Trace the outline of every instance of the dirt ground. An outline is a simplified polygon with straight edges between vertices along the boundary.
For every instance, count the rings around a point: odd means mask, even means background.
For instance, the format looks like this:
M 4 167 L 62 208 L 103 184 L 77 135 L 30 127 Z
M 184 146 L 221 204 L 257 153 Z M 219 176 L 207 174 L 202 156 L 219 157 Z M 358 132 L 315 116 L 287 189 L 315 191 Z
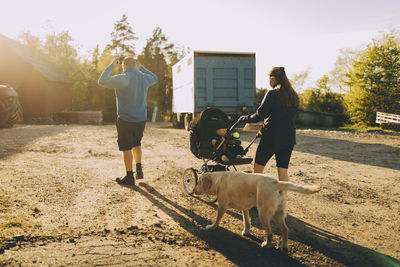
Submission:
M 142 143 L 145 179 L 132 188 L 119 186 L 114 177 L 124 175 L 124 169 L 116 141 L 115 125 L 92 126 L 84 125 L 18 125 L 10 129 L 0 129 L 0 266 L 231 266 L 400 266 L 400 136 L 313 130 L 297 130 L 297 142 L 289 170 L 290 182 L 320 185 L 323 190 L 314 196 L 288 192 L 289 253 L 285 256 L 279 252 L 279 230 L 274 227 L 274 248 L 265 250 L 259 246 L 265 235 L 258 219 L 256 210 L 251 210 L 252 225 L 250 237 L 241 237 L 242 224 L 240 211 L 232 210 L 225 215 L 219 228 L 211 231 L 204 229 L 216 216 L 216 204 L 207 203 L 203 198 L 186 195 L 182 189 L 182 174 L 186 167 L 200 168 L 202 162 L 193 156 L 188 148 L 189 138 L 187 130 L 173 129 L 168 123 L 148 123 Z M 276 175 L 275 160 L 268 163 L 265 173 Z M 255 133 L 241 132 L 243 142 L 247 145 Z M 253 169 L 249 164 L 238 168 L 244 171 Z M 254 156 L 256 145 L 252 145 L 249 155 Z

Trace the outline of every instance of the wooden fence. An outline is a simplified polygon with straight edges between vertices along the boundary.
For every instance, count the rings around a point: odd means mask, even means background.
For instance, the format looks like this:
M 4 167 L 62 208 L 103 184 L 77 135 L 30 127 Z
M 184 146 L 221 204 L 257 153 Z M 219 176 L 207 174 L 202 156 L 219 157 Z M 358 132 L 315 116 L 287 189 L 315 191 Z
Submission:
M 383 129 L 389 129 L 393 130 L 400 131 L 400 115 L 395 114 L 391 114 L 382 112 L 377 112 L 376 117 L 376 123 L 380 124 L 380 127 Z

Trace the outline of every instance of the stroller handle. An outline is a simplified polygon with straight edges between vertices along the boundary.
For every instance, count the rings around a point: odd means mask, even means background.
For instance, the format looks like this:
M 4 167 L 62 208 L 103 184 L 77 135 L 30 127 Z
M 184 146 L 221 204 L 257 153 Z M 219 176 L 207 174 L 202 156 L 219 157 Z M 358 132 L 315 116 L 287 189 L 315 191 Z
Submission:
M 227 133 L 228 136 L 237 126 L 241 121 L 242 120 L 237 120 L 229 129 Z
M 262 135 L 261 129 L 260 131 L 258 131 L 256 135 L 250 143 L 244 150 L 244 155 L 246 155 L 249 150 L 249 149 L 253 143 L 254 143 L 256 139 L 260 138 Z

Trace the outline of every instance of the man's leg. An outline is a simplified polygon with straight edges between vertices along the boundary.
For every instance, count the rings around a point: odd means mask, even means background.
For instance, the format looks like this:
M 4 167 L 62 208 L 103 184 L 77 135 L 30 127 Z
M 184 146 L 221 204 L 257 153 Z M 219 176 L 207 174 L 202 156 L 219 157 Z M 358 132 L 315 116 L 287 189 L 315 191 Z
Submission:
M 137 147 L 133 147 L 132 152 L 133 150 L 133 155 L 135 159 L 136 165 L 136 178 L 139 179 L 144 179 L 144 175 L 143 173 L 141 161 L 142 157 L 142 153 L 141 146 L 135 146 Z
M 118 142 L 119 149 L 123 154 L 123 158 L 125 166 L 126 171 L 126 175 L 123 179 L 119 178 L 116 179 L 117 183 L 125 185 L 133 185 L 136 183 L 135 182 L 132 170 L 132 161 L 133 159 L 130 142 L 131 144 L 131 139 L 129 133 L 126 122 L 122 121 L 119 117 L 116 122 L 118 138 L 117 142 Z
M 132 150 L 133 154 L 136 164 L 141 164 L 142 154 L 141 146 L 135 146 L 137 147 L 133 147 Z M 132 159 L 131 161 L 131 169 L 132 167 Z
M 126 171 L 129 172 L 127 171 L 132 171 L 132 163 L 133 159 L 132 152 L 131 150 L 125 150 L 127 151 L 123 151 L 123 157 L 125 165 Z M 135 155 L 135 159 L 136 161 L 136 157 Z
M 127 185 L 134 185 L 135 183 L 132 168 L 132 163 L 133 159 L 132 152 L 131 150 L 124 150 L 123 153 L 123 158 L 125 166 L 126 172 L 126 176 L 123 178 L 122 179 L 118 178 L 116 179 L 117 183 Z
M 143 122 L 139 122 L 135 123 L 135 125 L 133 129 L 133 146 L 132 150 L 134 159 L 135 159 L 136 165 L 136 179 L 143 179 L 144 177 L 142 167 L 142 155 L 141 142 L 146 122 L 145 121 Z

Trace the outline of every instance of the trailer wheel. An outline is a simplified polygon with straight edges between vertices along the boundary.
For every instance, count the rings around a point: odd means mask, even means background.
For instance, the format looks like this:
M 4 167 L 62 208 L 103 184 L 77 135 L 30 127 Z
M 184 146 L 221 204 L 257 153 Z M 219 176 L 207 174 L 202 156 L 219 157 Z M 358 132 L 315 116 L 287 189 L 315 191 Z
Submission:
M 192 120 L 192 114 L 188 113 L 186 113 L 184 119 L 184 128 L 187 130 L 189 130 L 190 123 Z

